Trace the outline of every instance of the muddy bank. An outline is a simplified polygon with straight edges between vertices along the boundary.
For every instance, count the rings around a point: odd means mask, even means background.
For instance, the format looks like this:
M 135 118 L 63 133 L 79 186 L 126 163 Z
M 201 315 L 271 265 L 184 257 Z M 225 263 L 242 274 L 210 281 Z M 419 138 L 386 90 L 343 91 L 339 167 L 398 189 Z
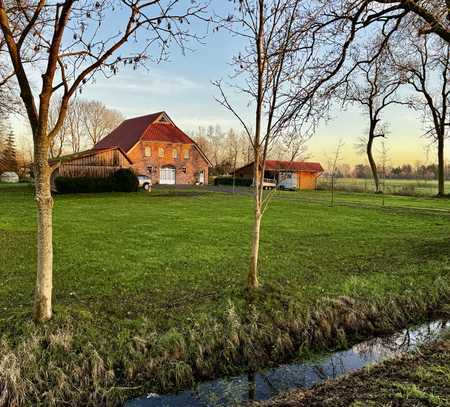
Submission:
M 283 364 L 274 368 L 257 371 L 247 374 L 200 383 L 189 390 L 177 393 L 162 395 L 152 393 L 126 403 L 126 407 L 183 407 L 188 405 L 192 407 L 209 407 L 213 406 L 232 407 L 249 400 L 265 400 L 270 399 L 290 390 L 299 388 L 306 389 L 330 379 L 335 379 L 344 375 L 374 364 L 415 350 L 419 347 L 434 342 L 450 331 L 450 322 L 443 320 L 437 320 L 408 328 L 391 335 L 378 337 L 356 344 L 348 349 L 333 352 L 314 355 L 308 359 L 295 361 L 289 364 Z
M 443 339 L 420 347 L 418 350 L 364 369 L 339 379 L 330 381 L 307 390 L 289 392 L 265 402 L 256 402 L 246 405 L 253 407 L 279 407 L 328 406 L 332 407 L 347 406 L 450 406 L 450 333 L 447 333 Z

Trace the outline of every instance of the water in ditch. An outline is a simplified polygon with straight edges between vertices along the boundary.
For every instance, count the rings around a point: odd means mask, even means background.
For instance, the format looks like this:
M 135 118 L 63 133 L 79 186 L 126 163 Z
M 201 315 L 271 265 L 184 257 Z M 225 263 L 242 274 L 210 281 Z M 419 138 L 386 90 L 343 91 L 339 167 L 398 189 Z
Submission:
M 308 388 L 314 385 L 360 369 L 364 366 L 378 362 L 415 349 L 418 346 L 436 339 L 446 330 L 450 329 L 450 322 L 438 320 L 407 329 L 392 335 L 384 337 L 378 337 L 358 344 L 347 350 L 327 354 L 320 358 L 309 361 L 298 361 L 249 374 L 199 383 L 195 388 L 177 393 L 164 395 L 150 394 L 128 401 L 124 407 L 183 407 L 187 406 L 200 407 L 220 406 L 225 407 L 233 406 L 241 402 L 251 400 L 266 400 L 282 392 L 299 388 Z

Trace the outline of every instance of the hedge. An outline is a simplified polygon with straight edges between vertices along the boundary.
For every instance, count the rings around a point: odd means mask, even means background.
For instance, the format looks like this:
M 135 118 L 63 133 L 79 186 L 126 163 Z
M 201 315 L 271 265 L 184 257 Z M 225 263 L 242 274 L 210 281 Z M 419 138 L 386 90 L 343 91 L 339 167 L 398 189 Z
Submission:
M 60 176 L 55 179 L 55 185 L 58 192 L 62 194 L 75 193 L 83 193 L 120 192 L 135 192 L 138 188 L 139 182 L 135 174 L 131 170 L 125 169 L 120 169 L 108 177 L 92 177 L 88 176 L 82 177 L 66 177 Z
M 214 180 L 214 185 L 233 185 L 233 177 L 216 177 Z M 253 184 L 253 180 L 248 178 L 235 178 L 234 181 L 235 186 L 244 186 L 248 187 L 252 185 Z
M 139 185 L 139 181 L 134 172 L 128 169 L 120 169 L 112 175 L 113 183 L 113 190 L 119 192 L 137 192 Z

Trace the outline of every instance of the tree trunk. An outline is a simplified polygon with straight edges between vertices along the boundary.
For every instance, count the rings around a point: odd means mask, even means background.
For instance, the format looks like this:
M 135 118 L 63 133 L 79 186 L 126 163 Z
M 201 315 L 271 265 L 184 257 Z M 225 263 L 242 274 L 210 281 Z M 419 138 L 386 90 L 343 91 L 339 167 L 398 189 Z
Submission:
M 379 193 L 379 181 L 378 172 L 375 160 L 374 159 L 372 150 L 374 137 L 370 136 L 367 145 L 367 155 L 368 159 L 371 169 L 375 185 L 375 192 Z
M 438 136 L 438 196 L 442 197 L 443 196 L 445 195 L 445 172 L 444 149 L 444 132 L 440 132 Z
M 334 175 L 333 173 L 331 180 L 331 206 L 334 206 Z
M 47 158 L 48 150 L 45 146 L 36 145 L 35 148 L 35 186 L 36 190 L 35 194 L 38 211 L 37 246 L 37 275 L 34 306 L 34 319 L 37 321 L 45 321 L 50 319 L 52 315 L 52 272 L 53 258 L 52 235 L 52 220 L 53 200 L 51 195 L 50 174 L 50 169 Z
M 250 268 L 248 276 L 248 289 L 256 289 L 259 287 L 258 274 L 258 262 L 260 239 L 260 233 L 261 221 L 262 215 L 259 201 L 255 203 L 254 222 L 252 236 L 251 253 L 251 257 Z
M 264 82 L 265 60 L 264 27 L 264 0 L 259 0 L 258 13 L 258 28 L 256 42 L 257 40 L 257 53 L 258 85 L 255 121 L 255 134 L 253 142 L 254 154 L 254 172 L 255 194 L 254 221 L 251 246 L 251 251 L 250 268 L 248 276 L 248 286 L 249 290 L 254 290 L 259 287 L 258 274 L 258 263 L 260 240 L 260 232 L 262 213 L 261 207 L 263 194 L 264 161 L 266 157 L 266 149 L 261 156 L 261 122 L 264 99 Z
M 261 207 L 261 190 L 262 186 L 261 179 L 262 175 L 258 165 L 260 164 L 259 157 L 259 151 L 255 152 L 254 172 L 255 194 L 254 221 L 252 234 L 250 268 L 248 276 L 248 288 L 251 290 L 259 288 L 258 273 L 258 263 L 260 239 L 260 231 L 262 214 Z

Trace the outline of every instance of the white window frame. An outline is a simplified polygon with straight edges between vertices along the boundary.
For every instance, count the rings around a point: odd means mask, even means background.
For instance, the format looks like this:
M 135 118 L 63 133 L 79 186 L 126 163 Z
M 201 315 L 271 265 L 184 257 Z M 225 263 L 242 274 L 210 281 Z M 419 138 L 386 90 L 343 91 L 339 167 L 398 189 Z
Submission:
M 151 157 L 152 155 L 152 150 L 150 146 L 145 146 L 144 149 L 144 156 L 147 157 Z
M 178 159 L 178 151 L 175 147 L 172 151 L 172 158 L 174 159 Z
M 159 147 L 158 152 L 158 156 L 161 158 L 163 158 L 165 154 L 165 151 L 163 147 Z
M 183 156 L 185 160 L 189 159 L 190 158 L 190 154 L 189 149 L 185 149 L 183 154 L 184 154 Z

